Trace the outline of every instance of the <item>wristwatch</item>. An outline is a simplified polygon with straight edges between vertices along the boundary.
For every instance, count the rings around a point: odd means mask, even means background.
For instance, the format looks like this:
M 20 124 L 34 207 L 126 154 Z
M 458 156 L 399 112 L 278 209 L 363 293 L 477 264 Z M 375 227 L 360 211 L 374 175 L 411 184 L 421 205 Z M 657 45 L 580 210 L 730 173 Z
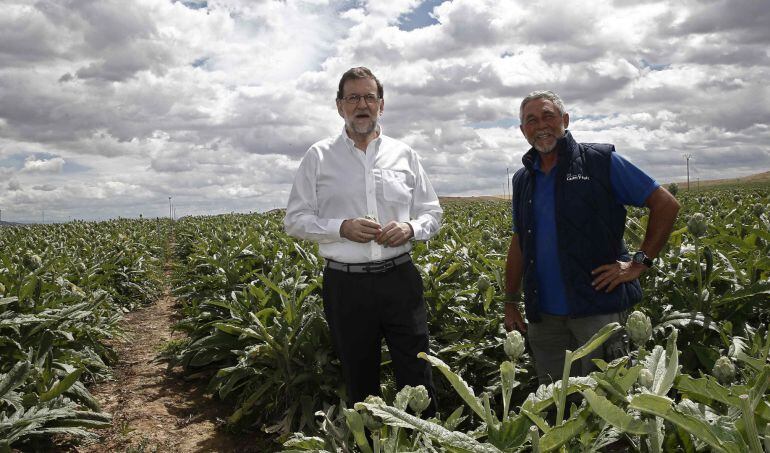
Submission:
M 632 258 L 632 262 L 642 264 L 649 268 L 652 268 L 654 263 L 652 258 L 648 257 L 645 252 L 640 250 L 635 253 Z

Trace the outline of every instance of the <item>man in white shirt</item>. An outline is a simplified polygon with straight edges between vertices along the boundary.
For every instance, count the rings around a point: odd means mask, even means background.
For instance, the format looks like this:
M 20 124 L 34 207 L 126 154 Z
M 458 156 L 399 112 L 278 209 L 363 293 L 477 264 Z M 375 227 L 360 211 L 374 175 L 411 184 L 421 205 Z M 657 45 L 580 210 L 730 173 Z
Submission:
M 433 401 L 424 415 L 431 416 L 435 413 L 435 395 L 429 363 L 415 357 L 420 351 L 428 352 L 429 344 L 422 280 L 410 257 L 411 240 L 427 240 L 439 231 L 442 212 L 438 199 L 414 151 L 404 143 L 383 135 L 378 120 L 384 109 L 383 86 L 368 68 L 356 67 L 344 73 L 339 83 L 336 106 L 346 125 L 339 135 L 317 142 L 307 151 L 296 174 L 284 221 L 286 231 L 292 236 L 318 242 L 320 254 L 326 259 L 323 282 L 324 311 L 336 352 L 339 356 L 350 403 L 362 401 L 369 395 L 380 395 L 381 340 L 386 338 L 398 387 L 425 385 Z

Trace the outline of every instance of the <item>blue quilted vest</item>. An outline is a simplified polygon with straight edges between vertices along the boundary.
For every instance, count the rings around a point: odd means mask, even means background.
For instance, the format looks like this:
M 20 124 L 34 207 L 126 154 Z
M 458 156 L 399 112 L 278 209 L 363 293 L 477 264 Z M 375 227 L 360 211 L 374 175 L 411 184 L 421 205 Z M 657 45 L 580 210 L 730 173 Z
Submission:
M 609 144 L 577 143 L 568 131 L 557 143 L 558 161 L 552 171 L 556 171 L 555 214 L 560 266 L 560 274 L 564 284 L 570 317 L 579 317 L 620 312 L 631 307 L 641 299 L 641 290 L 638 280 L 621 284 L 609 293 L 593 290 L 591 271 L 601 265 L 618 261 L 630 261 L 630 256 L 623 240 L 626 216 L 626 208 L 615 200 L 610 181 L 611 154 L 615 147 Z M 534 216 L 532 201 L 535 184 L 535 171 L 532 166 L 538 157 L 536 149 L 530 149 L 522 158 L 524 166 L 515 173 L 512 179 L 513 193 L 512 207 L 523 259 L 523 289 L 527 319 L 533 322 L 540 321 L 534 242 Z M 560 275 L 554 272 L 554 279 Z

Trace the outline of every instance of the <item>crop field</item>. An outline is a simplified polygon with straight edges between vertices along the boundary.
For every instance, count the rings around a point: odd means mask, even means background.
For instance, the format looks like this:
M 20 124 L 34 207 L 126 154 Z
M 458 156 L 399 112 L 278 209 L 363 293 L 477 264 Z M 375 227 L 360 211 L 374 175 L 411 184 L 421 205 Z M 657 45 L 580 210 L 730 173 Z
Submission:
M 565 369 L 615 334 L 629 338 L 627 356 L 609 363 L 601 362 L 589 377 L 565 379 L 539 388 L 524 340 L 502 328 L 504 259 L 510 238 L 510 204 L 504 201 L 447 202 L 443 227 L 436 238 L 416 245 L 412 254 L 424 280 L 432 349 L 422 357 L 432 364 L 438 393 L 439 417 L 426 420 L 418 416 L 427 406 L 427 393 L 420 387 L 396 391 L 387 352 L 383 351 L 382 395 L 347 408 L 340 400 L 346 395 L 321 305 L 323 261 L 312 243 L 293 240 L 282 231 L 282 211 L 247 215 L 236 214 L 168 220 L 118 220 L 107 222 L 0 228 L 0 451 L 45 449 L 49 445 L 99 439 L 99 429 L 112 425 L 111 415 L 102 411 L 89 389 L 110 376 L 110 367 L 118 359 L 112 345 L 121 338 L 120 316 L 155 300 L 166 277 L 179 303 L 175 329 L 187 335 L 164 349 L 162 357 L 231 408 L 225 424 L 230 431 L 269 440 L 272 451 L 453 452 L 578 451 L 679 451 L 770 452 L 770 335 L 770 189 L 765 185 L 713 189 L 677 195 L 683 206 L 674 232 L 654 268 L 642 275 L 644 298 L 625 325 L 610 324 L 583 346 L 567 354 Z M 630 249 L 638 248 L 647 220 L 644 209 L 630 209 L 626 239 Z

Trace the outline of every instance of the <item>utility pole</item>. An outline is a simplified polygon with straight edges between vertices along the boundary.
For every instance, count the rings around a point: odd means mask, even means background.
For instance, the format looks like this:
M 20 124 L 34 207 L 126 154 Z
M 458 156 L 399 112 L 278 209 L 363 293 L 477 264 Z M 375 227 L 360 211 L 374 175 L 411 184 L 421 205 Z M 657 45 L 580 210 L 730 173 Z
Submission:
M 172 197 L 170 196 L 168 197 L 169 203 L 169 216 L 170 220 L 173 220 L 172 209 Z
M 687 187 L 688 193 L 690 190 L 690 186 L 689 167 L 689 161 L 692 156 L 691 154 L 687 153 L 688 154 L 684 154 L 685 160 L 686 158 L 687 176 Z
M 508 191 L 506 197 L 508 200 L 508 195 L 511 194 L 510 185 L 510 180 L 509 169 L 507 166 L 506 169 L 507 183 Z

